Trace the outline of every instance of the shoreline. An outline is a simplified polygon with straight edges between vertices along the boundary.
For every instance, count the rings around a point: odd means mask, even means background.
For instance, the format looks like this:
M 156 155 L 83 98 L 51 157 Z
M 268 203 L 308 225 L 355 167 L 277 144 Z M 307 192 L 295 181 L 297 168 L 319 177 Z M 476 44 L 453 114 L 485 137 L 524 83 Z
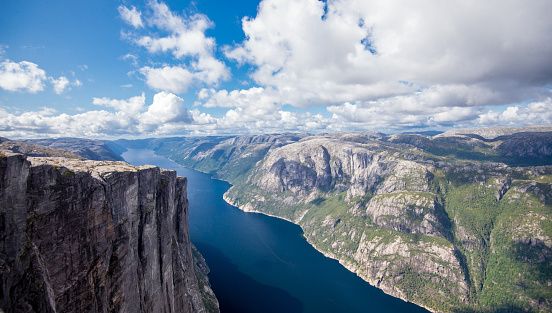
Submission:
M 227 196 L 227 194 L 230 190 L 230 188 L 226 191 L 225 191 L 222 198 L 228 204 L 235 207 L 239 210 L 246 213 L 250 213 L 259 214 L 275 218 L 289 222 L 300 227 L 302 232 L 302 236 L 308 244 L 325 257 L 336 261 L 348 271 L 354 274 L 360 278 L 371 286 L 380 290 L 384 293 L 388 295 L 401 300 L 405 302 L 414 304 L 427 310 L 433 313 L 440 313 L 442 312 L 433 309 L 421 304 L 414 302 L 410 301 L 404 297 L 400 295 L 392 293 L 377 286 L 372 282 L 357 273 L 356 271 L 352 270 L 350 265 L 343 262 L 340 259 L 333 255 L 320 249 L 312 242 L 305 236 L 305 233 L 301 225 L 287 218 L 267 213 L 254 209 L 244 208 L 237 205 L 232 202 Z M 228 183 L 232 186 L 229 182 L 219 179 Z
M 348 271 L 354 274 L 371 286 L 380 290 L 384 293 L 388 295 L 401 300 L 405 302 L 414 304 L 427 310 L 433 313 L 441 313 L 441 312 L 428 307 L 422 304 L 410 301 L 401 295 L 392 293 L 377 286 L 366 278 L 359 275 L 356 271 L 352 270 L 350 265 L 344 263 L 338 258 L 331 254 L 320 249 L 305 236 L 304 230 L 300 224 L 290 219 L 257 210 L 252 207 L 251 209 L 238 206 L 231 201 L 227 196 L 228 193 L 233 186 L 233 184 L 222 178 L 216 177 L 216 173 L 210 173 L 196 169 L 191 167 L 185 166 L 167 156 L 163 156 L 178 165 L 195 171 L 207 175 L 212 179 L 222 181 L 230 185 L 230 186 L 223 194 L 222 199 L 228 204 L 245 213 L 250 213 L 259 214 L 286 221 L 300 227 L 302 232 L 302 236 L 308 244 L 325 257 L 336 261 Z M 152 151 L 157 154 L 153 149 Z

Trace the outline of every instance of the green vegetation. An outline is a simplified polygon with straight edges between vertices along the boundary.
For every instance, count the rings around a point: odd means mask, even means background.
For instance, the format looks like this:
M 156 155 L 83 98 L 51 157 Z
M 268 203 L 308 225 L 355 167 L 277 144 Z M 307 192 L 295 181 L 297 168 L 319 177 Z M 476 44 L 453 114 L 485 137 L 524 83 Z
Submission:
M 358 269 L 363 267 L 354 256 L 361 241 L 368 242 L 375 240 L 380 245 L 388 245 L 399 239 L 410 247 L 411 258 L 417 254 L 424 255 L 428 253 L 423 248 L 416 250 L 416 246 L 422 247 L 426 244 L 456 249 L 460 257 L 465 256 L 465 269 L 470 291 L 468 302 L 464 303 L 457 298 L 454 285 L 433 274 L 421 272 L 396 259 L 391 260 L 400 267 L 392 268 L 394 277 L 400 277 L 394 283 L 411 300 L 447 312 L 492 312 L 494 307 L 513 311 L 532 308 L 536 312 L 548 309 L 552 298 L 552 289 L 547 286 L 552 280 L 551 249 L 543 244 L 532 246 L 517 237 L 515 230 L 530 237 L 534 232 L 530 229 L 523 231 L 523 225 L 530 225 L 542 232 L 544 237 L 552 238 L 552 208 L 541 201 L 534 195 L 518 191 L 522 189 L 524 181 L 513 181 L 511 188 L 501 200 L 497 201 L 498 184 L 493 176 L 482 182 L 469 182 L 466 172 L 454 175 L 436 172 L 434 184 L 442 191 L 445 212 L 451 223 L 452 238 L 404 233 L 376 226 L 364 212 L 368 202 L 392 196 L 400 202 L 401 197 L 420 197 L 432 202 L 435 195 L 427 192 L 404 192 L 374 196 L 370 193 L 348 199 L 345 192 L 320 193 L 314 200 L 286 205 L 284 199 L 295 196 L 290 193 L 270 193 L 250 184 L 235 186 L 229 194 L 241 205 L 249 203 L 257 210 L 295 220 L 304 214 L 299 222 L 309 240 L 319 249 Z M 445 267 L 450 266 L 436 257 L 433 261 Z M 381 262 L 381 257 L 371 257 L 371 262 Z M 406 215 L 414 223 L 418 217 Z M 543 183 L 548 176 L 538 180 Z

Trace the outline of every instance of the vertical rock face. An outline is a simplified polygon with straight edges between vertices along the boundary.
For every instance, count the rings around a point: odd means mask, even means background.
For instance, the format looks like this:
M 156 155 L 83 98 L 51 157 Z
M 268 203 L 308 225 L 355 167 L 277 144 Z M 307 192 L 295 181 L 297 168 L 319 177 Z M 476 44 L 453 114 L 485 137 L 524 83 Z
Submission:
M 188 233 L 187 215 L 186 180 L 176 176 L 175 172 L 147 166 L 134 167 L 122 162 L 104 162 L 75 160 L 63 158 L 27 158 L 19 154 L 3 153 L 0 157 L 0 306 L 5 312 L 197 312 L 218 311 L 218 305 L 213 294 L 192 256 L 192 246 Z

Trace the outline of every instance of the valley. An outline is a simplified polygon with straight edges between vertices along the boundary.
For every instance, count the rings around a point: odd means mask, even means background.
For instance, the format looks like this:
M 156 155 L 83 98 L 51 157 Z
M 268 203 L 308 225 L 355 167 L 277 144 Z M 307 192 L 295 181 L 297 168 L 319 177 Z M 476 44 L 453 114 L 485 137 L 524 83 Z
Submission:
M 326 255 L 336 259 L 350 270 L 387 293 L 422 305 L 435 311 L 452 312 L 474 311 L 485 312 L 493 309 L 547 311 L 551 306 L 550 267 L 552 254 L 551 227 L 551 136 L 550 132 L 516 132 L 489 139 L 472 135 L 443 134 L 433 137 L 411 134 L 348 133 L 333 135 L 280 135 L 146 140 L 140 143 L 186 166 L 210 173 L 233 184 L 224 197 L 226 201 L 246 211 L 258 212 L 287 219 L 301 226 L 308 241 Z

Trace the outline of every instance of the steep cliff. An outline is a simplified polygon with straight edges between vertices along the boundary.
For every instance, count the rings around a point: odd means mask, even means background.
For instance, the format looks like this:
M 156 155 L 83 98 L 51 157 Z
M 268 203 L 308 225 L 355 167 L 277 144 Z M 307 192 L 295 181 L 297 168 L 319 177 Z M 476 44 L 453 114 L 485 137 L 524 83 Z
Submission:
M 88 161 L 55 157 L 28 157 L 3 151 L 0 155 L 0 286 L 0 308 L 7 312 L 218 312 L 218 304 L 205 276 L 206 268 L 201 259 L 194 259 L 187 228 L 188 208 L 186 193 L 186 180 L 176 176 L 175 172 L 147 166 L 135 167 L 122 162 Z

